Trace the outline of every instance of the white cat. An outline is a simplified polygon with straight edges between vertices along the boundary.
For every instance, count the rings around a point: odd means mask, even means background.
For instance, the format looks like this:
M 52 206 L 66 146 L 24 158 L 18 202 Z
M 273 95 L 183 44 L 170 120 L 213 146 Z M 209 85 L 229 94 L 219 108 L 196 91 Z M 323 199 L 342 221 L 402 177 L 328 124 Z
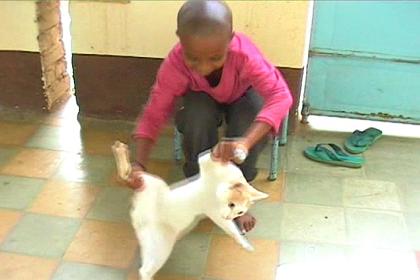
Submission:
M 176 241 L 191 230 L 202 218 L 208 217 L 247 250 L 252 251 L 253 247 L 240 232 L 233 221 L 233 219 L 244 214 L 255 200 L 265 199 L 268 195 L 257 190 L 248 184 L 239 168 L 232 163 L 224 164 L 212 159 L 211 155 L 208 151 L 199 157 L 200 175 L 193 180 L 186 180 L 178 184 L 171 190 L 163 180 L 150 174 L 143 173 L 144 187 L 141 191 L 135 191 L 132 203 L 131 217 L 133 226 L 140 244 L 142 261 L 142 265 L 139 271 L 140 280 L 152 280 L 157 271 L 162 267 L 168 258 Z M 112 147 L 117 160 L 117 166 L 122 178 L 128 174 L 127 170 L 121 169 L 128 166 L 128 159 L 121 159 L 127 156 L 129 152 L 120 152 L 127 147 L 119 141 Z

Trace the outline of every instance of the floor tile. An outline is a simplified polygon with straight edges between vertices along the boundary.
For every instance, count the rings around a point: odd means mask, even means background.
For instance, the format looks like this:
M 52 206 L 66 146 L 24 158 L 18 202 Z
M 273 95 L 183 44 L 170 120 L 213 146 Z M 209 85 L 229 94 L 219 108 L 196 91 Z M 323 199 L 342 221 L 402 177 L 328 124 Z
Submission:
M 397 211 L 401 210 L 400 197 L 400 193 L 398 188 L 395 183 L 391 182 L 375 180 L 370 180 L 351 178 L 346 178 L 344 181 L 344 204 L 346 207 L 369 208 L 373 209 L 392 210 Z
M 273 280 L 274 278 L 276 265 L 278 261 L 278 244 L 276 241 L 262 240 L 251 240 L 255 247 L 255 252 L 248 252 L 243 249 L 233 240 L 230 237 L 222 235 L 215 235 L 212 240 L 208 260 L 206 271 L 206 276 L 218 279 L 229 280 Z
M 149 173 L 156 175 L 160 177 L 166 181 L 168 181 L 171 172 L 174 167 L 174 163 L 172 161 L 168 160 L 152 160 L 154 159 L 150 160 L 147 167 Z
M 98 194 L 96 200 L 87 215 L 87 218 L 105 221 L 118 222 L 130 222 L 129 211 L 131 207 L 132 190 L 128 188 L 112 187 L 106 187 Z
M 156 280 L 201 280 L 201 278 L 185 276 L 175 276 L 171 275 L 167 276 L 163 275 L 158 275 L 154 278 L 156 278 Z
M 420 214 L 411 214 L 411 213 L 405 215 L 405 219 L 407 226 L 408 233 L 410 241 L 410 248 L 415 250 L 420 251 Z
M 185 176 L 182 169 L 182 162 L 177 162 L 179 163 L 174 163 L 174 167 L 171 170 L 167 180 L 168 184 L 173 184 L 185 179 Z
M 82 144 L 80 134 L 80 126 L 76 123 L 75 125 L 69 126 L 63 126 L 59 127 L 42 125 L 37 131 L 28 141 L 25 146 L 32 148 L 46 149 L 63 151 L 72 152 L 78 152 L 82 151 Z
M 169 160 L 155 160 L 153 159 L 148 162 L 147 167 L 147 172 L 152 174 L 161 178 L 168 184 L 172 183 L 171 178 L 173 178 L 173 170 L 177 168 L 174 162 L 173 162 Z M 122 179 L 118 178 L 117 170 L 115 170 L 110 181 L 111 185 L 119 185 L 123 186 L 125 184 L 120 180 Z M 183 174 L 180 180 L 184 179 L 184 178 Z
M 206 279 L 195 277 L 186 276 L 170 275 L 162 275 L 158 273 L 155 277 L 154 279 L 157 280 L 206 280 Z M 141 280 L 139 278 L 137 269 L 130 271 L 127 280 Z
M 79 109 L 75 95 L 72 95 L 64 102 L 60 104 L 57 104 L 58 106 L 44 118 L 43 118 L 41 122 L 46 124 L 51 123 L 56 123 L 56 125 L 68 125 L 69 123 L 78 122 L 78 117 Z
M 256 239 L 281 240 L 281 231 L 283 211 L 282 204 L 278 203 L 270 202 L 258 202 L 257 204 L 252 206 L 252 207 L 248 212 L 255 217 L 257 221 L 256 225 L 251 231 L 246 234 L 248 238 Z M 215 224 L 214 228 L 214 232 L 221 234 L 227 234 Z
M 0 252 L 0 263 L 2 264 L 0 267 L 0 279 L 15 280 L 30 280 L 34 279 L 45 280 L 49 279 L 53 275 L 54 271 L 58 265 L 58 261 L 49 259 L 45 259 L 36 257 L 20 255 L 10 253 Z
M 405 182 L 398 181 L 402 194 L 402 202 L 404 211 L 412 213 L 420 213 L 420 190 L 418 180 L 418 178 L 408 178 L 403 181 Z
M 273 181 L 268 180 L 269 171 L 264 169 L 259 169 L 258 175 L 251 183 L 254 187 L 268 194 L 270 196 L 263 201 L 272 202 L 279 202 L 283 200 L 283 197 L 285 185 L 285 180 L 286 176 L 284 172 L 279 171 L 277 180 Z
M 420 279 L 420 274 L 417 268 L 416 261 L 416 257 L 414 251 L 387 250 L 383 249 L 375 249 L 367 247 L 363 247 L 361 248 L 354 248 L 351 253 L 351 257 L 348 259 L 348 263 L 351 265 L 354 272 L 351 279 L 382 279 L 391 280 L 395 279 L 414 280 Z
M 88 156 L 84 154 L 66 154 L 62 162 L 58 168 L 57 172 L 54 177 L 62 180 L 76 182 L 86 182 L 94 184 L 98 186 L 105 186 L 109 185 L 111 176 L 116 171 L 115 163 L 113 157 L 109 156 Z
M 271 155 L 272 149 L 271 142 L 269 142 L 264 148 L 260 155 L 259 156 L 256 165 L 257 168 L 262 169 L 267 169 L 267 171 L 270 167 L 271 159 Z M 279 150 L 279 170 L 283 170 L 287 160 L 286 157 L 286 151 L 284 146 L 281 146 Z
M 341 208 L 318 206 L 285 203 L 283 206 L 282 237 L 283 240 L 310 241 L 336 243 L 342 243 L 346 242 L 346 231 L 344 214 L 344 210 Z
M 208 249 L 210 242 L 210 235 L 201 233 L 190 233 L 176 243 L 174 249 L 171 254 L 168 260 L 162 269 L 161 268 L 160 274 L 165 275 L 173 275 L 171 274 L 186 276 L 197 276 L 201 275 L 204 270 L 206 264 Z
M 173 143 L 173 138 L 171 137 L 159 137 L 150 155 L 150 159 L 170 160 L 174 158 Z
M 63 262 L 58 268 L 52 280 L 90 280 L 94 279 L 107 280 L 126 280 L 125 271 L 112 268 L 94 265 L 88 264 L 77 263 L 69 262 Z
M 56 151 L 35 149 L 25 149 L 19 153 L 7 164 L 0 170 L 1 173 L 9 175 L 32 177 L 41 178 L 49 178 L 56 170 L 58 166 L 62 159 L 62 154 Z
M 212 232 L 215 227 L 215 224 L 208 218 L 205 219 L 199 222 L 199 224 L 194 228 L 194 232 L 208 233 Z
M 0 244 L 3 242 L 9 232 L 11 231 L 21 218 L 22 214 L 21 212 L 6 210 L 0 209 L 0 222 L 1 220 L 0 227 Z
M 41 124 L 47 125 L 50 126 L 55 126 L 57 127 L 69 125 L 75 125 L 79 124 L 77 120 L 77 113 L 74 120 L 71 120 L 57 116 L 52 116 L 44 118 L 41 122 Z
M 80 130 L 81 136 L 83 149 L 86 153 L 94 155 L 112 155 L 111 147 L 116 140 L 126 143 L 128 143 L 130 138 L 130 131 L 121 130 L 109 131 L 99 129 L 90 127 L 86 128 L 82 127 L 81 132 Z
M 299 173 L 287 172 L 285 202 L 309 204 L 332 206 L 342 206 L 342 200 L 343 190 L 341 177 L 318 175 L 310 175 Z
M 133 230 L 129 224 L 113 223 L 109 223 L 97 221 L 90 221 L 88 220 L 83 222 L 80 228 L 65 254 L 64 259 L 69 261 L 108 266 L 125 269 L 128 268 L 133 261 L 138 244 Z
M 278 203 L 268 202 L 260 202 L 255 205 L 249 212 L 257 219 L 257 223 L 254 229 L 247 234 L 248 238 L 256 239 L 281 240 L 281 229 L 282 211 L 283 213 L 282 205 Z
M 415 163 L 414 165 L 412 160 L 399 160 L 395 158 L 390 159 L 384 158 L 370 158 L 366 165 L 366 175 L 368 179 L 378 180 L 389 181 L 393 182 L 403 180 L 409 177 L 417 177 L 418 167 Z M 395 153 L 396 155 L 399 153 Z
M 90 132 L 95 131 L 110 133 L 115 132 L 123 133 L 131 136 L 132 133 L 136 127 L 136 122 L 132 120 L 110 120 L 95 118 L 86 117 L 82 117 L 78 116 L 78 121 L 81 125 L 83 130 L 90 131 Z
M 0 147 L 0 166 L 5 164 L 19 152 L 19 150 L 18 148 L 8 147 Z
M 30 136 L 34 134 L 38 127 L 37 125 L 31 124 L 20 123 L 6 122 L 0 122 L 0 131 L 7 131 L 7 133 L 1 133 L 0 138 L 0 144 L 13 145 L 23 145 L 27 141 Z
M 409 246 L 406 226 L 405 223 L 404 218 L 401 213 L 380 211 L 352 209 L 346 209 L 346 215 L 349 232 L 349 241 L 357 245 L 367 245 L 376 246 L 382 248 L 386 248 L 407 249 Z
M 6 251 L 44 257 L 57 258 L 62 256 L 73 238 L 80 225 L 79 220 L 67 218 L 33 214 L 25 214 L 9 235 L 1 247 L 1 249 Z
M 76 101 L 76 97 L 73 95 L 74 96 L 69 99 L 74 99 L 67 102 L 65 109 L 56 113 L 55 112 L 51 113 L 47 116 L 41 120 L 41 123 L 45 125 L 54 126 L 80 126 L 78 118 L 79 107 L 77 105 Z M 72 103 L 70 106 L 66 106 L 70 103 Z
M 293 172 L 304 173 L 307 175 L 322 175 L 331 176 L 358 177 L 364 175 L 364 168 L 351 168 L 329 165 L 317 162 L 306 158 L 303 154 L 304 149 L 310 146 L 314 146 L 319 143 L 343 143 L 345 136 L 340 136 L 340 134 L 330 133 L 320 133 L 314 135 L 296 136 L 290 137 L 287 152 L 287 165 L 286 172 Z
M 420 275 L 417 270 L 415 263 L 415 258 L 413 252 L 381 250 L 376 250 L 369 248 L 364 248 L 356 250 L 351 250 L 348 257 L 323 260 L 313 260 L 306 262 L 283 264 L 278 267 L 276 279 L 296 280 L 305 279 L 321 279 L 326 280 L 343 279 L 347 280 L 356 279 L 364 280 L 377 279 L 393 280 L 395 279 L 414 280 L 419 279 Z
M 59 216 L 73 217 L 78 218 L 83 218 L 91 207 L 100 189 L 96 187 L 87 185 L 88 184 L 77 183 L 55 180 L 50 180 L 36 198 L 30 207 L 29 211 L 33 212 Z
M 307 243 L 303 242 L 283 241 L 280 246 L 280 260 L 279 265 L 298 263 L 319 262 L 327 262 L 334 259 L 344 259 L 350 254 L 350 247 L 348 246 L 331 244 L 323 243 Z
M 25 209 L 31 204 L 33 200 L 41 190 L 44 184 L 45 184 L 45 180 L 40 179 L 19 177 L 9 176 L 4 176 L 0 175 L 0 207 L 6 208 L 19 209 Z
M 412 161 L 416 161 L 420 160 L 420 154 L 412 152 L 420 149 L 420 142 L 415 138 L 395 137 L 387 136 L 385 135 L 365 152 L 363 153 L 370 159 L 385 159 L 393 161 L 398 160 L 396 161 L 405 160 Z M 388 148 L 392 146 L 392 149 Z

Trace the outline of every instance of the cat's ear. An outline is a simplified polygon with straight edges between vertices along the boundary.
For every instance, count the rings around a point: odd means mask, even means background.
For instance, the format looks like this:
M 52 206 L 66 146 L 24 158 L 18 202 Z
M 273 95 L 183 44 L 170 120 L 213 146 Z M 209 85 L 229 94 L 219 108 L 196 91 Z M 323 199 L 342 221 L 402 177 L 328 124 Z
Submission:
M 250 194 L 251 200 L 251 201 L 255 201 L 264 199 L 268 197 L 269 195 L 256 189 L 250 185 L 248 184 L 246 187 L 246 191 Z
M 231 186 L 231 189 L 236 189 L 241 192 L 245 192 L 249 194 L 250 198 L 251 201 L 255 201 L 267 198 L 269 195 L 256 189 L 250 185 L 249 184 L 245 184 L 239 183 Z

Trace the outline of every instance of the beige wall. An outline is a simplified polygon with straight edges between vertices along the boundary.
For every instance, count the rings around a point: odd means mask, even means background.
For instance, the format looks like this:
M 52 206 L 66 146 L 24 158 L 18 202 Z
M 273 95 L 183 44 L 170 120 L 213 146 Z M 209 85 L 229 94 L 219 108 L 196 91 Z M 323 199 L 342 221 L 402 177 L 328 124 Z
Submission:
M 183 1 L 132 1 L 127 4 L 117 3 L 73 1 L 69 3 L 72 22 L 73 53 L 103 54 L 163 58 L 177 39 L 175 35 L 176 14 Z M 303 67 L 306 26 L 308 15 L 308 2 L 304 1 L 229 1 L 228 3 L 233 10 L 235 30 L 243 32 L 249 35 L 272 62 L 279 66 L 299 68 Z
M 0 50 L 10 50 L 33 51 L 39 51 L 38 40 L 37 42 L 38 29 L 36 21 L 36 12 L 35 1 L 0 1 Z
M 278 66 L 299 68 L 303 67 L 305 41 L 308 13 L 309 2 L 305 1 L 230 1 L 228 2 L 233 12 L 235 29 L 249 35 L 269 59 Z

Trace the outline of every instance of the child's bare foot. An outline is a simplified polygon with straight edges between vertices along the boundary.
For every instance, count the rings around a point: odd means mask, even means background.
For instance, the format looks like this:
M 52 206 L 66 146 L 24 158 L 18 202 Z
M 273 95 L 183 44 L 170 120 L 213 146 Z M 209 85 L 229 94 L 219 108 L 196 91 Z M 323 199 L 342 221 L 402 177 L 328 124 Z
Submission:
M 245 213 L 245 214 L 239 217 L 235 218 L 235 221 L 239 227 L 242 232 L 248 232 L 254 228 L 256 223 L 256 219 L 251 215 L 247 213 Z

